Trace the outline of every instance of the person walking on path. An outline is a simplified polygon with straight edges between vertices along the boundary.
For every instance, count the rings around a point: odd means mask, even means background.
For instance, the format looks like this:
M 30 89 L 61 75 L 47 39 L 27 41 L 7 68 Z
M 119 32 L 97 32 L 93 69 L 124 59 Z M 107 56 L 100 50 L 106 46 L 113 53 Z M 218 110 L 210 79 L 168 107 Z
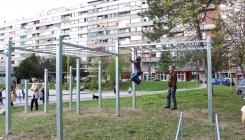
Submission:
M 175 71 L 174 72 L 175 68 L 174 66 L 169 66 L 170 75 L 168 81 L 168 88 L 167 101 L 167 105 L 163 108 L 170 108 L 170 97 L 172 97 L 172 102 L 173 100 L 174 106 L 170 109 L 172 110 L 176 110 L 177 108 L 177 103 L 176 98 L 175 94 L 176 96 L 177 82 L 177 75 Z
M 23 86 L 22 91 L 23 100 L 25 100 L 25 86 L 24 88 Z
M 33 81 L 31 88 L 31 90 L 33 93 L 31 97 L 31 110 L 33 109 L 33 105 L 35 102 L 35 107 L 37 111 L 38 109 L 38 98 L 40 97 L 39 92 L 37 81 L 37 79 L 36 78 L 32 78 L 32 83 Z
M 142 72 L 141 73 L 141 68 L 140 64 L 141 58 L 140 56 L 137 56 L 135 61 L 131 59 L 131 55 L 129 52 L 129 61 L 134 64 L 134 65 L 136 72 L 133 72 L 131 77 L 130 80 L 131 81 L 132 81 L 139 85 L 141 82 L 141 81 L 138 77 L 140 76 Z

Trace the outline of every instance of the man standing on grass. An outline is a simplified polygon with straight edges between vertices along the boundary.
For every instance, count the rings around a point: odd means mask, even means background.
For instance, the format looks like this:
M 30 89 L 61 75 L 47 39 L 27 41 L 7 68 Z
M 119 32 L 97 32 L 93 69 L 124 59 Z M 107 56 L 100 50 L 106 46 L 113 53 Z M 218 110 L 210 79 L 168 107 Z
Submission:
M 176 93 L 177 85 L 176 87 L 177 81 L 177 76 L 175 70 L 174 72 L 175 67 L 173 66 L 169 66 L 170 75 L 168 81 L 168 88 L 167 101 L 167 105 L 163 108 L 170 108 L 170 98 L 172 95 L 172 98 L 174 105 L 171 109 L 172 110 L 176 110 L 177 108 L 177 103 L 175 95 Z

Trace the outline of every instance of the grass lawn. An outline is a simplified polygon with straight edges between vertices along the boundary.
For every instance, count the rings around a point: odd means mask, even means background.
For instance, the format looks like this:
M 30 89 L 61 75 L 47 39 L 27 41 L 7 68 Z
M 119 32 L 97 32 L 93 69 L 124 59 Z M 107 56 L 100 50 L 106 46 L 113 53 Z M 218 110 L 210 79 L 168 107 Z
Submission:
M 208 120 L 208 110 L 207 89 L 199 89 L 201 90 L 177 91 L 178 110 L 171 111 L 173 110 L 162 108 L 166 103 L 166 94 L 158 94 L 143 96 L 137 96 L 137 109 L 131 109 L 132 97 L 125 97 L 120 99 L 121 114 L 120 118 L 115 116 L 115 99 L 107 99 L 103 100 L 103 109 L 98 109 L 98 102 L 95 100 L 81 102 L 81 115 L 76 115 L 76 108 L 69 108 L 69 103 L 64 103 L 63 110 L 64 139 L 71 140 L 96 140 L 100 139 L 107 140 L 129 140 L 133 139 L 138 140 L 174 140 L 178 124 L 180 113 L 183 112 L 184 126 L 183 131 L 185 140 L 207 140 L 214 139 L 215 135 L 215 123 L 210 123 Z M 1 125 L 0 130 L 0 136 L 3 139 L 14 139 L 18 140 L 23 139 L 40 139 L 51 140 L 56 139 L 56 119 L 55 104 L 49 105 L 49 113 L 44 114 L 42 104 L 39 108 L 42 110 L 24 113 L 24 107 L 16 107 L 12 108 L 12 128 L 13 134 L 6 135 L 5 132 L 4 125 Z M 213 109 L 213 115 L 218 114 L 219 120 L 221 140 L 245 140 L 245 131 L 242 127 L 241 122 L 241 107 L 245 105 L 240 96 L 235 93 L 235 87 L 233 87 L 234 94 L 229 92 L 229 87 L 223 86 L 214 86 Z M 0 124 L 5 124 L 5 118 L 2 114 L 0 117 Z

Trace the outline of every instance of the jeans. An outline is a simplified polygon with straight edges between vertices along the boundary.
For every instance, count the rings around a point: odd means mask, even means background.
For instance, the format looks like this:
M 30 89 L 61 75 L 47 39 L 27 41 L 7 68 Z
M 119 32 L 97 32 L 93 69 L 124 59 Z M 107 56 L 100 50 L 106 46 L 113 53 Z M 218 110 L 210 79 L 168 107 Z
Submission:
M 35 103 L 35 107 L 37 111 L 38 109 L 38 98 L 36 99 L 32 99 L 31 102 L 31 111 L 33 107 L 33 105 L 34 101 Z
M 23 94 L 23 100 L 25 100 L 25 94 Z
M 141 80 L 137 77 L 141 75 L 141 72 L 133 72 L 131 76 L 130 80 L 136 83 L 139 83 Z
M 174 104 L 174 106 L 172 107 L 177 108 L 177 103 L 175 95 L 176 93 L 176 89 L 172 90 L 172 87 L 168 87 L 167 101 L 167 106 L 171 107 L 170 106 L 170 98 L 172 95 L 172 100 Z

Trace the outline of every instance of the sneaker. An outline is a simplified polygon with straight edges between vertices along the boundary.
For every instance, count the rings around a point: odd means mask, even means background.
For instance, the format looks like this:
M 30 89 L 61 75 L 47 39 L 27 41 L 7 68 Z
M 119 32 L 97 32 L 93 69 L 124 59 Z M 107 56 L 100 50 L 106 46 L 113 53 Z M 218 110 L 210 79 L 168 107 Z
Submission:
M 170 109 L 172 110 L 177 110 L 177 107 L 173 107 L 173 108 Z
M 164 106 L 164 108 L 170 108 L 170 106 Z
M 140 85 L 141 81 L 141 80 L 136 84 Z

